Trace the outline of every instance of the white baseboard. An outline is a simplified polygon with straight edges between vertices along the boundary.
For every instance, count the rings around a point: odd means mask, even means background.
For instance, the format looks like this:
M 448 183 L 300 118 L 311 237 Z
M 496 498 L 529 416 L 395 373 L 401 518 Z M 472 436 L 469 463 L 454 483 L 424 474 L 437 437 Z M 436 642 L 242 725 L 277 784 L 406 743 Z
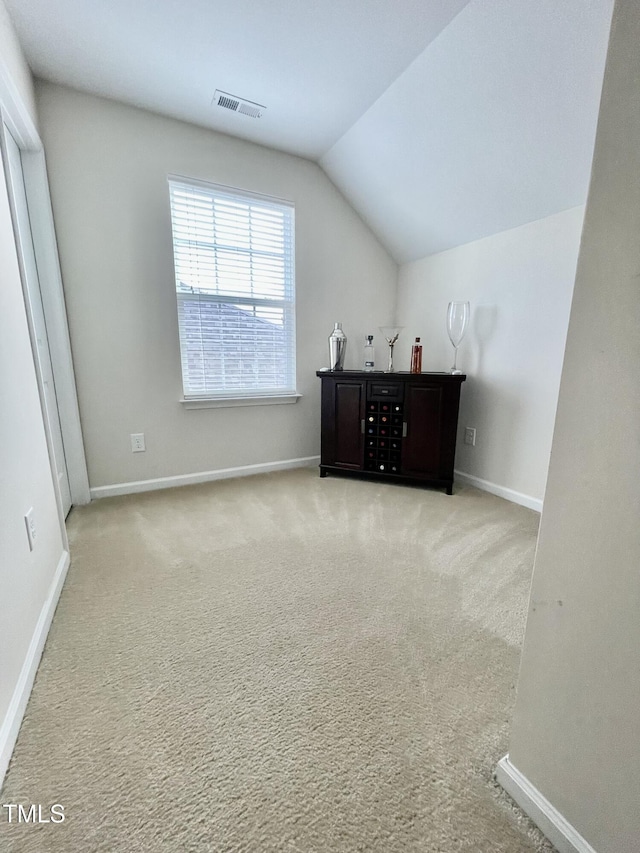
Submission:
M 538 512 L 542 512 L 543 505 L 543 501 L 513 490 L 455 469 L 454 475 L 457 480 L 485 491 Z
M 171 476 L 153 479 L 116 484 L 91 488 L 91 498 L 95 499 L 113 496 L 137 493 L 174 487 L 202 483 L 222 479 L 253 475 L 289 469 L 319 465 L 320 459 L 319 455 L 273 462 L 249 465 L 190 474 Z
M 597 853 L 594 849 L 539 791 L 510 761 L 508 754 L 498 764 L 496 770 L 496 779 L 503 788 L 531 819 L 555 847 L 559 853 Z
M 3 783 L 31 692 L 33 684 L 52 620 L 65 579 L 70 562 L 69 552 L 64 551 L 59 562 L 46 599 L 40 612 L 25 659 L 0 731 L 0 790 Z

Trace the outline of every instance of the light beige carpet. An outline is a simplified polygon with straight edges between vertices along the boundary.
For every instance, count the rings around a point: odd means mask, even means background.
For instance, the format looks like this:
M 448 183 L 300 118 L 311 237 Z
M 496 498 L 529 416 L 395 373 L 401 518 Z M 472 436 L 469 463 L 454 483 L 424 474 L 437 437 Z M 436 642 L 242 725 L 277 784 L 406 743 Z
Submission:
M 321 480 L 315 470 L 300 470 L 96 502 L 71 514 L 72 566 L 61 598 L 2 795 L 2 802 L 64 804 L 64 824 L 20 825 L 0 821 L 0 850 L 10 853 L 181 852 L 402 853 L 533 853 L 552 849 L 492 780 L 493 768 L 506 751 L 538 519 L 535 513 L 475 490 L 458 487 L 453 498 L 434 491 L 333 477 Z

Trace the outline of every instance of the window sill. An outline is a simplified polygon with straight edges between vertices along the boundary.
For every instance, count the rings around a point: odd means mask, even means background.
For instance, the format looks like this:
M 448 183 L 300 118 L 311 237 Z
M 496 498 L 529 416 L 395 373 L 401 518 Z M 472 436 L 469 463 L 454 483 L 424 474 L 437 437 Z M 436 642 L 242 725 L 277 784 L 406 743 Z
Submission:
M 303 395 L 296 393 L 294 394 L 267 396 L 243 397 L 209 398 L 181 398 L 180 402 L 185 409 L 221 408 L 232 407 L 255 406 L 293 404 L 297 402 Z

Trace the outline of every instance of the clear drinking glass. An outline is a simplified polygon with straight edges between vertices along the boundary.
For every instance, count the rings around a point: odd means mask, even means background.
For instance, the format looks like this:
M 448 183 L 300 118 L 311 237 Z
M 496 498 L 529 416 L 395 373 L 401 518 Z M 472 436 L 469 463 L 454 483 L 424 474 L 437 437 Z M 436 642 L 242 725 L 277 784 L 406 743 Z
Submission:
M 468 324 L 470 316 L 470 303 L 467 301 L 453 301 L 449 303 L 447 313 L 447 332 L 454 349 L 454 361 L 453 366 L 450 371 L 451 374 L 458 375 L 462 373 L 457 367 L 457 350 L 465 334 Z
M 388 367 L 386 372 L 394 372 L 393 361 L 393 349 L 401 331 L 405 327 L 397 326 L 388 326 L 384 327 L 379 327 L 380 331 L 387 341 L 389 346 L 389 358 Z

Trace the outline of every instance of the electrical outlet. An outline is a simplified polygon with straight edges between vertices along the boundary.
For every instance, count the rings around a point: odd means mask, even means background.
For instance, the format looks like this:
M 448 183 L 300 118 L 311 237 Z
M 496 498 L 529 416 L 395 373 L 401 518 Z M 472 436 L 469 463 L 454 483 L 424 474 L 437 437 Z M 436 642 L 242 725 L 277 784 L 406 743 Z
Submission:
M 34 516 L 34 511 L 31 507 L 24 516 L 30 552 L 34 550 L 35 542 L 37 534 Z
M 475 446 L 476 440 L 476 428 L 466 427 L 464 434 L 464 444 Z
M 139 433 L 137 434 L 131 434 L 131 446 L 132 452 L 143 452 L 146 450 L 144 433 Z

